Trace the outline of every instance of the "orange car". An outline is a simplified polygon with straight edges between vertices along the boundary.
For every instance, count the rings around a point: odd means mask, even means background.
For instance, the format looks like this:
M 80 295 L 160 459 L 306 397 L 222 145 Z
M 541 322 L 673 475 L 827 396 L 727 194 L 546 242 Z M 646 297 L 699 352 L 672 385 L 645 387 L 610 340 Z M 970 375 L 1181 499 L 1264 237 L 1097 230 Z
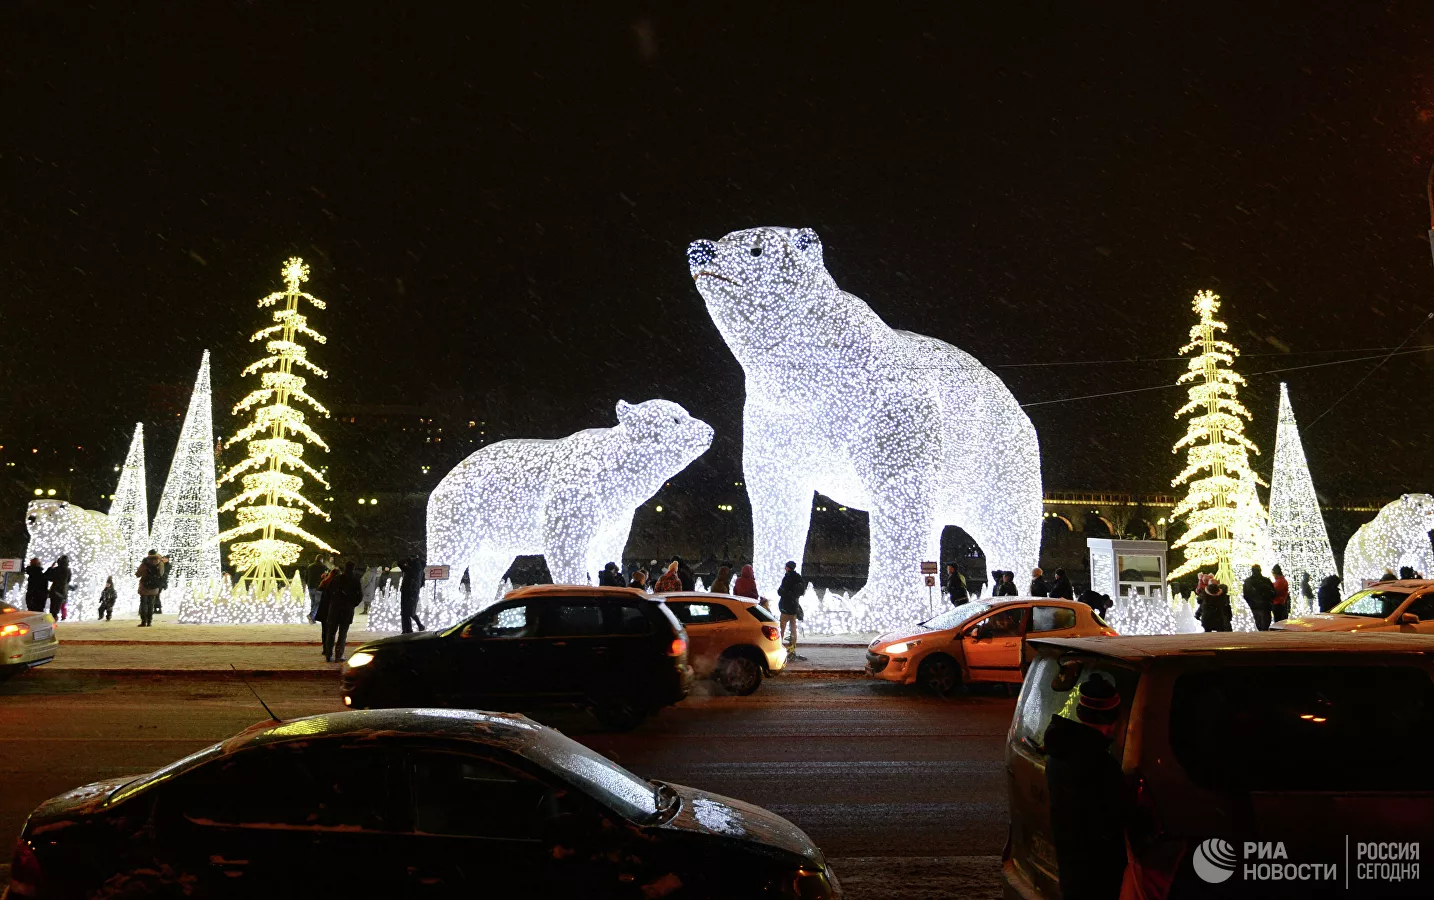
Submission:
M 868 646 L 866 671 L 869 676 L 905 684 L 918 684 L 944 695 L 966 682 L 1021 682 L 1029 658 L 1025 645 L 1027 638 L 1113 636 L 1118 633 L 1098 618 L 1087 604 L 1060 599 L 1007 597 L 963 604 L 915 626 L 881 635 Z
M 658 595 L 685 628 L 689 642 L 689 658 L 696 677 L 712 677 L 731 693 L 746 696 L 757 690 L 764 676 L 780 672 L 785 666 L 787 654 L 779 639 L 778 624 L 772 614 L 753 601 L 730 595 L 705 592 L 674 592 Z

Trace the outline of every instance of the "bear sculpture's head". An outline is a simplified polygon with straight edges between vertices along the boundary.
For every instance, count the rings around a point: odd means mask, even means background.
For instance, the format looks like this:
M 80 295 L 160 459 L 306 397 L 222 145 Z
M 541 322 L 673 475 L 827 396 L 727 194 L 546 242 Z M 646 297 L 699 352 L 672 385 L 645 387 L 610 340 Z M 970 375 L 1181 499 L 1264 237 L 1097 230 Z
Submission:
M 634 467 L 646 475 L 664 479 L 680 471 L 709 448 L 715 433 L 709 424 L 693 417 L 678 403 L 655 399 L 636 404 L 619 401 L 616 407 L 619 426 L 625 434 L 627 448 L 634 458 Z
M 1434 529 L 1434 497 L 1426 493 L 1405 494 L 1400 497 L 1398 511 L 1401 524 L 1407 522 L 1413 532 L 1423 532 Z
M 697 240 L 687 250 L 690 273 L 725 341 L 734 349 L 769 349 L 782 343 L 790 330 L 811 328 L 804 321 L 815 301 L 828 296 L 837 289 L 825 267 L 821 242 L 815 231 L 806 228 L 762 227 L 733 232 L 718 241 Z

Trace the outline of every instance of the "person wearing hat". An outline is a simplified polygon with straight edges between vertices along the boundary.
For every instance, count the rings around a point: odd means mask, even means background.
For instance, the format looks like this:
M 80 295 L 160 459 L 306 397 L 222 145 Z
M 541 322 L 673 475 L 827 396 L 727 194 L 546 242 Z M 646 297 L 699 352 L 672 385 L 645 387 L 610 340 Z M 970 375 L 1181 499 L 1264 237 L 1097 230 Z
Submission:
M 1232 621 L 1233 613 L 1227 590 L 1214 575 L 1201 574 L 1201 587 L 1197 591 L 1197 609 L 1195 616 L 1202 624 L 1205 632 L 1232 632 Z
M 1124 831 L 1130 805 L 1120 764 L 1112 754 L 1112 737 L 1121 715 L 1121 697 L 1110 677 L 1096 671 L 1080 685 L 1075 719 L 1053 714 L 1044 738 L 1051 827 L 1062 897 L 1083 900 L 1114 900 L 1119 896 L 1127 860 Z

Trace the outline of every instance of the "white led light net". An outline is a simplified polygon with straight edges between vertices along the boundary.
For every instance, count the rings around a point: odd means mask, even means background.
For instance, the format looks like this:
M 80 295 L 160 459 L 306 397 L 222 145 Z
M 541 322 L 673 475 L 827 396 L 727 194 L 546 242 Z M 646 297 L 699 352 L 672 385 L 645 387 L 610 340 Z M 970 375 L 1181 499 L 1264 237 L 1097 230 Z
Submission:
M 1269 531 L 1275 559 L 1279 562 L 1290 585 L 1292 601 L 1304 602 L 1299 590 L 1302 575 L 1308 574 L 1312 585 L 1317 587 L 1325 577 L 1337 572 L 1330 543 L 1310 474 L 1286 384 L 1281 383 L 1277 434 L 1270 493 Z
M 300 625 L 308 622 L 309 598 L 300 581 L 296 579 L 287 584 L 272 586 L 261 594 L 252 582 L 233 587 L 227 578 L 190 580 L 180 578 L 178 586 L 171 582 L 171 590 L 166 592 L 166 598 L 172 593 L 179 594 L 178 621 L 182 624 L 229 625 L 283 624 Z
M 1430 542 L 1429 531 L 1434 528 L 1434 498 L 1429 494 L 1405 494 L 1381 508 L 1372 521 L 1360 527 L 1350 539 L 1345 548 L 1342 593 L 1347 596 L 1361 589 L 1363 580 L 1378 580 L 1388 568 L 1397 575 L 1401 566 L 1409 566 L 1426 577 L 1434 573 L 1434 548 Z
M 132 439 L 111 504 L 108 514 L 127 544 L 126 563 L 132 572 L 138 566 L 145 556 L 149 547 L 149 526 L 143 424 L 136 423 Z M 121 587 L 116 583 L 117 590 Z
M 689 268 L 715 325 L 747 375 L 743 431 L 744 481 L 752 505 L 755 572 L 764 596 L 773 597 L 787 560 L 803 560 L 814 491 L 870 514 L 869 580 L 853 599 L 844 630 L 883 631 L 921 618 L 928 603 L 919 563 L 938 559 L 942 527 L 958 524 L 981 546 L 989 568 L 1026 572 L 1037 564 L 1041 539 L 1042 501 L 1039 448 L 1034 427 L 1002 381 L 967 353 L 938 339 L 890 328 L 864 301 L 839 289 L 824 265 L 821 242 L 811 229 L 757 228 L 732 233 L 718 241 L 698 240 L 688 248 Z
M 65 501 L 37 500 L 29 503 L 27 510 L 27 526 L 31 537 L 25 558 L 38 557 L 47 568 L 61 555 L 68 555 L 72 584 L 67 603 L 69 620 L 93 619 L 107 577 L 113 577 L 117 598 L 112 614 L 114 618 L 134 618 L 138 616 L 137 580 L 133 576 L 133 567 L 128 565 L 128 552 L 124 537 L 115 521 L 108 514 L 81 508 Z
M 170 576 L 201 580 L 218 578 L 221 571 L 218 538 L 218 522 L 210 375 L 210 356 L 206 349 L 202 361 L 154 522 L 151 541 L 160 555 L 170 557 Z
M 558 440 L 506 440 L 484 447 L 466 458 L 445 476 L 430 496 L 427 511 L 427 564 L 449 566 L 454 580 L 439 586 L 439 598 L 458 593 L 450 588 L 467 568 L 473 597 L 492 597 L 516 555 L 543 554 L 555 584 L 592 584 L 604 563 L 622 558 L 635 509 L 709 447 L 714 433 L 709 425 L 690 416 L 680 405 L 659 399 L 636 404 L 618 402 L 616 427 L 584 430 Z

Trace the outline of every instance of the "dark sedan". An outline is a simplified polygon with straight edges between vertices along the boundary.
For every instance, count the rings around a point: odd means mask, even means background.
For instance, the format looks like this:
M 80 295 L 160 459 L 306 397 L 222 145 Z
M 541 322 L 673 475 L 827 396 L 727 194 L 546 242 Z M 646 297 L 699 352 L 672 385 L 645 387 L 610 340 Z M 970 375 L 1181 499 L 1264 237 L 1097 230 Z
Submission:
M 834 898 L 840 893 L 822 854 L 804 833 L 785 819 L 750 804 L 677 785 L 643 780 L 559 733 L 519 715 L 462 710 L 408 709 L 340 713 L 262 724 L 148 775 L 91 784 L 47 801 L 29 817 L 12 862 L 10 895 L 37 898 L 142 897 L 263 898 L 286 897 L 429 897 L 742 898 Z

